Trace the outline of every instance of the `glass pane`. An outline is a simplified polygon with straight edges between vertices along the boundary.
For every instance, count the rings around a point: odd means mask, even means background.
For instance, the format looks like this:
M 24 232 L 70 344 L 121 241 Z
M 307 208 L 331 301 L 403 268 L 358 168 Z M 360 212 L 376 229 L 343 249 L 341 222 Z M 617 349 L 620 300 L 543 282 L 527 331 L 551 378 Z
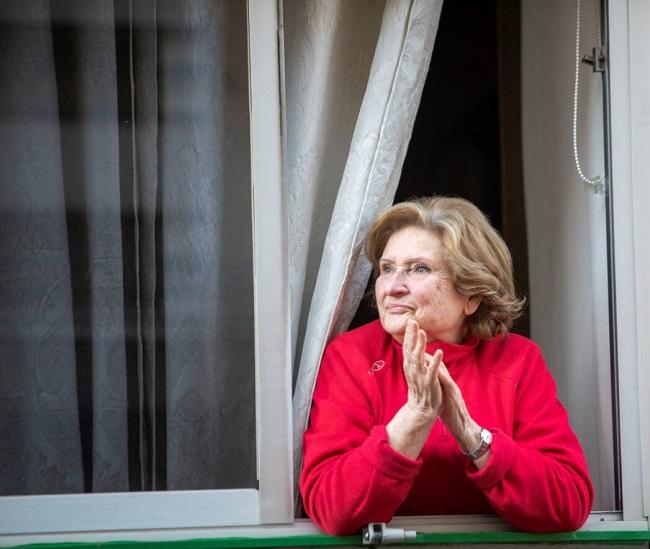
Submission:
M 0 259 L 0 495 L 155 490 L 256 488 L 254 344 L 250 160 L 245 4 L 238 2 L 89 0 L 23 1 L 0 2 Z

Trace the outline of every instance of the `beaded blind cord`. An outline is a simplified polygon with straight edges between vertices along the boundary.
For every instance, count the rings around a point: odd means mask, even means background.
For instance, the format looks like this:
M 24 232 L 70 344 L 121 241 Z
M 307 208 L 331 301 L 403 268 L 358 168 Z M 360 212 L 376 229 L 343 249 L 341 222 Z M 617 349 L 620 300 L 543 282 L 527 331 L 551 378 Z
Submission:
M 577 6 L 576 29 L 575 68 L 574 92 L 573 101 L 573 119 L 572 134 L 573 154 L 576 168 L 578 175 L 588 189 L 597 194 L 604 192 L 605 180 L 604 174 L 600 174 L 590 178 L 585 175 L 582 169 L 579 157 L 578 146 L 578 107 L 579 85 L 579 74 L 581 61 L 580 54 L 581 7 L 581 0 L 576 0 Z M 598 45 L 601 45 L 600 31 L 598 34 Z M 602 79 L 601 81 L 601 94 L 602 92 Z

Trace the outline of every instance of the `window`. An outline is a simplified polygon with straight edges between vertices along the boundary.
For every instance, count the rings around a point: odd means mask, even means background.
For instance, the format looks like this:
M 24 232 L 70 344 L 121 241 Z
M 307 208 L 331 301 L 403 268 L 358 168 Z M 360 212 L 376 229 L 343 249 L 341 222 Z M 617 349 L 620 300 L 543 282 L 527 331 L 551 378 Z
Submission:
M 249 172 L 246 177 L 237 178 L 231 198 L 223 215 L 232 221 L 229 242 L 238 252 L 236 262 L 221 261 L 214 277 L 249 285 L 251 291 L 227 295 L 226 312 L 244 317 L 237 338 L 218 342 L 232 347 L 231 351 L 250 353 L 247 359 L 235 361 L 234 368 L 250 369 L 244 388 L 250 398 L 235 411 L 226 409 L 224 417 L 248 421 L 251 452 L 243 456 L 253 464 L 230 486 L 210 478 L 205 485 L 183 478 L 177 485 L 169 481 L 171 474 L 152 468 L 168 464 L 151 439 L 167 448 L 170 443 L 166 422 L 147 423 L 149 418 L 166 417 L 147 414 L 151 403 L 146 387 L 166 393 L 171 377 L 153 376 L 163 387 L 147 384 L 145 369 L 136 370 L 130 382 L 135 394 L 130 396 L 138 405 L 131 420 L 138 428 L 135 442 L 128 440 L 128 416 L 126 445 L 137 448 L 133 466 L 128 461 L 126 484 L 134 491 L 116 490 L 98 493 L 93 477 L 99 468 L 81 469 L 80 488 L 48 494 L 5 494 L 0 497 L 0 544 L 67 541 L 164 540 L 253 536 L 258 537 L 312 535 L 319 531 L 309 521 L 293 520 L 290 435 L 290 384 L 289 329 L 286 262 L 287 246 L 286 210 L 281 171 L 281 69 L 278 54 L 278 40 L 282 44 L 281 17 L 276 0 L 249 1 L 246 12 L 235 2 L 223 4 L 228 14 L 239 16 L 239 24 L 229 28 L 230 48 L 237 44 L 242 54 L 235 61 L 245 68 L 245 84 L 226 75 L 225 85 L 243 92 L 238 98 L 247 117 L 237 118 L 235 111 L 228 113 L 249 127 L 242 137 L 235 126 L 224 126 L 229 142 L 237 141 L 239 148 L 226 156 L 215 153 L 206 167 L 196 159 L 197 130 L 214 109 L 230 110 L 215 94 L 203 97 L 207 104 L 197 109 L 192 87 L 219 65 L 219 52 L 198 48 L 183 49 L 185 17 L 158 19 L 165 24 L 162 40 L 179 41 L 173 49 L 156 44 L 162 64 L 142 65 L 137 53 L 147 37 L 138 26 L 142 12 L 157 3 L 161 10 L 172 9 L 173 2 L 111 2 L 58 0 L 53 10 L 69 10 L 74 17 L 58 31 L 63 49 L 78 47 L 75 36 L 96 37 L 98 26 L 84 27 L 84 10 L 99 9 L 93 23 L 100 26 L 119 13 L 127 23 L 117 27 L 108 52 L 121 51 L 124 55 L 115 76 L 114 115 L 106 118 L 117 126 L 116 149 L 102 152 L 119 160 L 97 164 L 97 170 L 117 171 L 118 200 L 126 197 L 126 215 L 120 210 L 117 242 L 124 248 L 123 231 L 143 239 L 144 224 L 135 226 L 137 208 L 149 194 L 134 200 L 131 194 L 146 176 L 133 167 L 147 158 L 145 149 L 134 135 L 143 125 L 141 70 L 155 72 L 159 84 L 174 71 L 181 82 L 172 95 L 163 93 L 157 97 L 158 107 L 171 104 L 179 115 L 173 122 L 153 113 L 159 125 L 153 148 L 159 159 L 156 182 L 168 179 L 184 181 L 208 181 L 207 188 L 214 190 L 212 174 Z M 639 120 L 644 110 L 644 84 L 640 53 L 650 50 L 644 30 L 650 18 L 647 6 L 623 2 L 614 4 L 610 11 L 612 82 L 614 225 L 617 330 L 619 372 L 614 389 L 620 397 L 621 506 L 593 516 L 585 529 L 648 529 L 647 519 L 650 490 L 646 473 L 649 469 L 650 450 L 648 434 L 650 372 L 647 367 L 650 354 L 646 334 L 650 317 L 646 279 L 650 264 L 643 238 L 650 230 L 642 208 L 650 199 L 644 183 L 649 175 L 640 160 L 648 149 L 647 130 Z M 40 119 L 30 126 L 29 112 L 0 96 L 0 243 L 15 213 L 28 209 L 32 202 L 9 202 L 8 182 L 20 179 L 32 184 L 57 165 L 59 170 L 73 168 L 93 140 L 88 132 L 79 136 L 58 122 L 60 111 L 69 118 L 79 115 L 69 95 L 49 95 L 55 106 L 57 139 L 68 140 L 67 166 L 61 167 L 61 158 L 50 158 L 58 148 L 37 145 L 36 135 L 43 132 Z M 17 1 L 0 3 L 0 95 L 17 85 L 15 78 L 5 78 L 6 70 L 17 70 L 30 56 L 19 62 L 8 62 L 7 43 L 11 36 L 25 36 L 24 18 L 13 16 L 11 10 L 22 10 L 34 16 L 39 33 L 50 27 L 47 8 Z M 394 525 L 423 532 L 476 531 L 504 530 L 506 526 L 494 517 L 455 516 L 447 517 L 396 518 Z M 192 335 L 179 354 L 183 366 L 194 364 L 200 369 L 213 359 L 202 345 L 215 331 L 214 326 L 198 321 L 189 324 L 181 320 L 174 326 Z M 0 248 L 2 263 L 0 270 L 0 338 L 6 337 L 9 316 L 23 308 L 23 301 L 12 301 L 20 280 L 6 276 L 11 271 L 5 248 Z M 196 263 L 184 260 L 184 246 L 194 245 L 196 238 L 221 247 L 218 235 L 205 235 L 206 224 L 177 223 L 168 239 L 189 230 L 192 235 L 174 248 L 179 258 L 176 266 L 183 272 L 196 272 Z M 48 86 L 79 94 L 80 82 L 54 78 L 42 72 L 33 78 L 28 97 L 43 93 Z M 174 303 L 167 301 L 172 314 L 203 307 L 212 310 L 216 284 L 208 283 L 206 299 L 187 300 L 181 287 Z M 17 361 L 6 357 L 8 346 L 0 341 L 0 391 L 7 390 L 6 372 L 16 367 Z M 177 409 L 188 422 L 204 413 L 193 396 Z M 21 172 L 23 157 L 16 153 L 29 152 L 48 163 L 44 168 Z M 87 374 L 82 367 L 89 350 L 83 345 L 73 346 L 74 376 Z M 182 54 L 202 53 L 201 72 L 185 73 Z M 127 311 L 131 301 L 125 299 L 118 317 L 132 320 L 130 326 L 142 327 L 141 310 Z M 165 148 L 164 133 L 175 134 L 185 155 L 176 158 L 172 148 Z M 53 57 L 52 64 L 64 74 L 74 74 L 75 67 L 65 66 L 71 56 Z M 213 2 L 191 1 L 189 18 L 214 7 Z M 65 214 L 73 219 L 79 210 L 60 206 L 47 209 L 45 217 Z M 89 242 L 89 228 L 74 219 L 64 221 L 66 230 L 77 227 Z M 179 202 L 193 196 L 193 189 L 175 183 Z M 84 104 L 95 109 L 103 98 L 89 93 Z M 148 351 L 139 348 L 137 336 L 131 347 L 122 346 L 137 357 Z M 43 252 L 43 245 L 32 239 L 29 259 Z M 26 132 L 26 140 L 14 143 L 8 137 L 13 130 Z M 56 357 L 58 343 L 43 346 L 39 352 Z M 38 302 L 47 313 L 55 287 Z M 214 27 L 209 25 L 199 35 L 206 41 L 214 40 Z M 58 382 L 57 375 L 41 378 L 41 388 Z M 99 86 L 107 76 L 102 72 L 85 84 Z M 142 273 L 136 269 L 126 270 L 121 259 L 116 267 L 120 273 Z M 0 395 L 0 417 L 7 417 L 7 404 Z M 192 203 L 198 211 L 210 211 L 200 199 Z M 154 228 L 163 226 L 152 204 Z M 153 338 L 153 349 L 167 350 L 160 340 Z M 84 68 L 93 60 L 85 55 L 78 64 Z M 44 270 L 46 291 L 53 272 Z M 164 240 L 153 242 L 159 247 L 180 241 Z M 166 290 L 168 281 L 163 278 L 154 280 Z M 92 359 L 107 355 L 92 348 Z M 75 384 L 69 394 L 75 399 L 80 396 Z M 186 211 L 177 210 L 176 218 L 182 222 Z M 4 441 L 11 429 L 0 426 Z M 92 302 L 95 294 L 87 290 L 86 302 Z M 165 325 L 170 316 L 152 319 Z M 30 223 L 23 223 L 24 233 L 29 236 Z M 68 193 L 71 200 L 81 200 L 75 192 Z M 0 454 L 5 453 L 11 449 L 3 442 Z M 124 329 L 125 342 L 134 334 Z M 97 272 L 78 267 L 80 274 Z M 88 256 L 83 265 L 96 266 Z M 57 359 L 55 366 L 62 369 L 66 364 Z M 72 33 L 69 29 L 85 29 L 85 33 Z M 72 295 L 79 286 L 68 284 Z M 17 241 L 23 242 L 26 235 L 17 234 Z M 17 48 L 26 48 L 25 42 L 17 42 Z M 140 253 L 147 252 L 139 239 Z M 99 335 L 108 335 L 104 324 Z M 74 324 L 75 307 L 69 312 Z M 100 409 L 97 405 L 87 421 Z M 239 430 L 240 423 L 227 426 Z M 29 222 L 43 216 L 31 215 Z M 3 460 L 0 475 L 5 474 Z
M 290 385 L 285 210 L 281 178 L 280 101 L 277 4 L 273 1 L 251 3 L 79 2 L 66 0 L 45 5 L 6 2 L 0 7 L 3 109 L 0 132 L 6 145 L 1 176 L 2 232 L 2 377 L 3 443 L 0 473 L 0 530 L 1 534 L 266 524 L 291 521 Z
M 619 511 L 615 433 L 612 400 L 612 362 L 615 334 L 610 329 L 608 246 L 607 197 L 585 190 L 574 171 L 570 135 L 565 130 L 571 123 L 575 46 L 575 1 L 561 4 L 552 12 L 545 5 L 532 3 L 506 7 L 498 2 L 444 3 L 427 80 L 394 202 L 434 193 L 465 197 L 481 208 L 501 233 L 512 252 L 517 292 L 528 299 L 525 314 L 514 323 L 513 331 L 532 338 L 541 348 L 558 386 L 558 392 L 585 451 L 595 487 L 594 511 Z M 584 169 L 598 173 L 603 171 L 602 99 L 599 95 L 601 78 L 586 65 L 581 70 L 579 143 Z M 581 49 L 589 53 L 599 31 L 596 23 L 597 3 L 583 2 Z M 551 36 L 558 46 L 551 51 L 537 48 L 543 36 Z M 473 60 L 470 71 L 464 62 L 474 54 L 475 42 L 481 43 L 481 55 Z M 377 315 L 362 309 L 358 316 Z

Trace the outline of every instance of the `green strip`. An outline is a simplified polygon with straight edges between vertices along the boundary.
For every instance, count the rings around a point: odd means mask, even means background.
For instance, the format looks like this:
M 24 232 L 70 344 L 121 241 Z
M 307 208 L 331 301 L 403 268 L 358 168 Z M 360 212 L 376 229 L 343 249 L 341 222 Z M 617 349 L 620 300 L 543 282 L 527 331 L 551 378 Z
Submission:
M 461 544 L 526 544 L 575 543 L 646 542 L 650 540 L 650 531 L 584 531 L 579 532 L 548 534 L 534 534 L 519 532 L 482 532 L 440 533 L 418 534 L 415 543 L 419 544 L 434 543 Z
M 302 536 L 245 538 L 228 538 L 200 539 L 169 541 L 123 541 L 88 543 L 45 543 L 21 545 L 19 549 L 88 549 L 92 548 L 113 549 L 208 549 L 235 548 L 269 548 L 292 547 L 315 547 L 360 545 L 361 535 L 342 537 L 322 535 L 306 535 Z
M 92 548 L 113 549 L 207 549 L 236 548 L 261 548 L 339 546 L 360 544 L 360 536 L 339 537 L 319 535 L 269 538 L 226 538 L 165 541 L 125 541 L 86 543 L 45 543 L 21 545 L 19 549 L 88 549 Z
M 112 549 L 202 549 L 247 548 L 310 547 L 321 547 L 361 545 L 361 535 L 341 537 L 322 535 L 306 535 L 270 538 L 233 538 L 201 539 L 170 541 L 122 541 L 87 543 L 47 543 L 20 545 L 20 549 L 87 549 L 91 548 Z M 418 533 L 416 540 L 411 541 L 408 545 L 435 544 L 535 544 L 586 543 L 647 543 L 650 539 L 650 531 L 584 531 L 571 533 L 547 534 L 542 535 L 517 532 L 473 532 L 451 533 Z

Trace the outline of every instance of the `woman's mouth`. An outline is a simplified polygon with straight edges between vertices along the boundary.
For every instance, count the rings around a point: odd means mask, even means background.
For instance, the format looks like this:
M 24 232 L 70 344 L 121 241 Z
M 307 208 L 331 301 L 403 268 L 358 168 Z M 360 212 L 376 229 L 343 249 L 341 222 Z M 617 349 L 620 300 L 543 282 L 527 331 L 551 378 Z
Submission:
M 414 310 L 410 306 L 402 304 L 390 304 L 385 307 L 387 312 L 393 314 L 402 314 L 411 312 Z

